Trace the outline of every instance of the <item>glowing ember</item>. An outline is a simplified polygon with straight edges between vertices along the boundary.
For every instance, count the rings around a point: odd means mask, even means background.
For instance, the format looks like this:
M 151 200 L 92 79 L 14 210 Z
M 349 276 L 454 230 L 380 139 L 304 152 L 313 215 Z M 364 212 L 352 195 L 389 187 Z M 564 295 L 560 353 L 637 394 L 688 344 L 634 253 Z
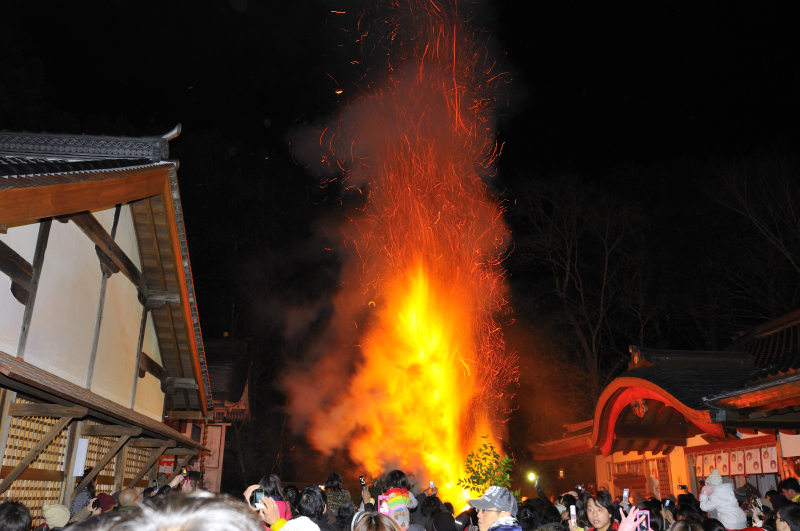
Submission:
M 509 241 L 499 204 L 488 195 L 484 180 L 490 178 L 498 150 L 494 140 L 493 114 L 503 77 L 463 13 L 430 0 L 420 0 L 380 7 L 389 22 L 382 45 L 393 49 L 391 71 L 384 85 L 350 105 L 332 127 L 319 128 L 315 142 L 326 149 L 323 159 L 353 192 L 364 195 L 363 211 L 340 227 L 342 245 L 357 261 L 347 265 L 337 308 L 339 325 L 348 322 L 342 316 L 369 313 L 358 333 L 361 355 L 348 382 L 334 390 L 314 388 L 308 377 L 294 375 L 289 379 L 290 407 L 304 419 L 309 440 L 323 452 L 346 446 L 352 459 L 372 474 L 398 466 L 421 482 L 436 481 L 441 497 L 460 506 L 465 494 L 455 483 L 463 474 L 463 460 L 481 435 L 493 434 L 506 386 L 516 378 L 515 358 L 505 352 L 503 339 L 494 317 L 505 305 L 501 257 Z M 315 368 L 316 377 L 332 366 L 330 355 Z M 326 404 L 311 412 L 303 401 Z

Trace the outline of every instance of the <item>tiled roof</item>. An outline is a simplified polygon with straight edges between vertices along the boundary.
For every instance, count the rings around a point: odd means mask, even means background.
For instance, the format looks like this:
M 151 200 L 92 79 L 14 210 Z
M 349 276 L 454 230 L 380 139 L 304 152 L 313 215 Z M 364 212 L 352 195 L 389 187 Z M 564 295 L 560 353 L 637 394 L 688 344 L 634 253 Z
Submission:
M 162 423 L 102 397 L 82 387 L 67 381 L 44 370 L 0 351 L 0 373 L 12 380 L 42 391 L 48 395 L 52 395 L 76 405 L 86 407 L 90 410 L 89 417 L 93 412 L 116 419 L 123 424 L 129 424 L 140 427 L 144 430 L 168 439 L 174 439 L 179 445 L 204 449 L 202 445 Z
M 732 371 L 705 369 L 681 369 L 653 367 L 642 367 L 629 370 L 619 376 L 643 379 L 652 383 L 663 389 L 685 405 L 696 410 L 710 409 L 705 403 L 705 399 L 728 390 L 739 388 L 742 382 L 753 370 L 736 370 Z
M 749 381 L 753 383 L 800 374 L 800 310 L 758 326 L 748 331 L 726 348 L 727 351 L 736 350 L 748 352 L 753 356 L 754 366 L 760 370 L 754 373 Z
M 151 160 L 142 158 L 130 159 L 69 160 L 63 159 L 37 158 L 16 156 L 0 156 L 0 177 L 6 177 L 0 180 L 0 188 L 4 188 L 28 186 L 37 186 L 43 184 L 52 184 L 42 182 L 41 175 L 46 174 L 59 174 L 134 167 L 152 164 Z M 38 175 L 41 179 L 8 179 L 14 177 L 33 176 Z

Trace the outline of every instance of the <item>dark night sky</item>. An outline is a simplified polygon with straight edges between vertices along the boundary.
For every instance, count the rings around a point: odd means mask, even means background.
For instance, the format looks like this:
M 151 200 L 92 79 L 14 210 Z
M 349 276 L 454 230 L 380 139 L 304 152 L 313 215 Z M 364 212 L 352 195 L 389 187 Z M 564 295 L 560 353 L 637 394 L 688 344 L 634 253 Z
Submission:
M 499 175 L 531 170 L 571 169 L 598 181 L 625 164 L 650 166 L 678 160 L 748 155 L 769 148 L 797 154 L 800 118 L 800 32 L 795 31 L 800 11 L 798 2 L 528 2 L 494 0 L 488 24 L 514 78 L 509 106 L 501 110 L 499 137 L 504 146 Z M 160 134 L 181 121 L 185 135 L 171 143 L 178 156 L 189 135 L 212 130 L 224 145 L 221 154 L 230 157 L 235 146 L 248 148 L 237 155 L 261 158 L 259 173 L 273 180 L 293 166 L 284 137 L 293 124 L 328 115 L 347 102 L 359 73 L 349 62 L 360 57 L 342 28 L 351 27 L 363 0 L 258 1 L 252 0 L 86 0 L 79 2 L 6 0 L 0 8 L 0 31 L 6 69 L 30 69 L 20 78 L 4 74 L 6 81 L 38 77 L 42 106 L 55 112 L 39 121 L 47 130 L 111 134 Z M 216 195 L 195 194 L 189 187 L 200 186 L 198 160 L 183 159 L 180 175 L 187 216 L 203 216 L 211 226 L 223 217 L 241 215 L 215 203 Z M 206 274 L 225 251 L 226 244 L 205 245 L 194 225 L 189 234 L 202 311 L 209 317 L 213 301 L 202 309 Z M 35 100 L 35 95 L 22 94 L 16 106 Z M 233 191 L 237 176 L 233 172 L 224 186 Z M 301 223 L 306 213 L 298 206 L 295 222 Z M 216 329 L 213 320 L 206 320 L 204 330 Z M 218 207 L 211 215 L 206 207 Z
M 509 68 L 517 72 L 507 117 L 501 124 L 500 138 L 505 144 L 502 167 L 560 165 L 600 174 L 625 161 L 649 163 L 684 157 L 703 157 L 789 143 L 794 150 L 798 138 L 800 79 L 798 31 L 794 31 L 800 8 L 796 2 L 665 2 L 629 3 L 495 1 L 494 29 Z M 216 128 L 235 133 L 256 145 L 278 146 L 290 124 L 336 109 L 352 93 L 355 71 L 348 65 L 354 54 L 340 28 L 352 22 L 349 15 L 333 15 L 331 10 L 355 11 L 360 2 L 326 0 L 280 2 L 224 0 L 37 2 L 7 0 L 3 25 L 13 22 L 10 38 L 18 40 L 26 55 L 40 58 L 45 74 L 45 97 L 77 118 L 98 113 L 142 127 L 183 123 L 187 129 Z M 335 84 L 329 73 L 346 89 L 341 98 L 334 95 Z

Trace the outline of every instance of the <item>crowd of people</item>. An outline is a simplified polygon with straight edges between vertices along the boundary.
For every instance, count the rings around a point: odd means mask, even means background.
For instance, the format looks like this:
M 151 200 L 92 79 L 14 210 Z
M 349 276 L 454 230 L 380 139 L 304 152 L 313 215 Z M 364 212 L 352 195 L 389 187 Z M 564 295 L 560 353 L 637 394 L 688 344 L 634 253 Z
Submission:
M 536 485 L 537 496 L 519 501 L 508 489 L 492 485 L 478 499 L 472 499 L 457 515 L 452 504 L 440 498 L 434 485 L 418 491 L 403 471 L 393 470 L 368 486 L 363 479 L 359 497 L 354 500 L 345 488 L 339 474 L 330 474 L 324 484 L 307 486 L 301 490 L 293 485 L 283 487 L 277 475 L 267 475 L 256 485 L 248 486 L 241 498 L 215 494 L 198 489 L 199 478 L 196 472 L 184 470 L 167 482 L 165 476 L 159 477 L 154 487 L 141 491 L 126 489 L 112 495 L 95 492 L 91 483 L 77 495 L 70 507 L 63 505 L 46 505 L 41 508 L 46 522 L 35 529 L 43 531 L 190 531 L 194 530 L 295 531 L 720 531 L 742 529 L 754 531 L 800 531 L 800 481 L 790 477 L 761 499 L 749 489 L 735 489 L 715 471 L 705 479 L 698 499 L 688 492 L 659 499 L 655 496 L 614 497 L 607 491 L 582 488 L 549 497 Z M 0 531 L 32 531 L 32 521 L 28 508 L 16 501 L 0 502 Z

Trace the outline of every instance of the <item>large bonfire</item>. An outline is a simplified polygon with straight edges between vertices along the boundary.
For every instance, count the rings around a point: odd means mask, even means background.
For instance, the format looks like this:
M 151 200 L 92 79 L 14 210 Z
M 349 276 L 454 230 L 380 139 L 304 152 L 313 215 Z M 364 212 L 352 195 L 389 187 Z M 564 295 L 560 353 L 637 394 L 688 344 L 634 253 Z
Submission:
M 370 474 L 397 466 L 421 480 L 436 480 L 442 497 L 456 502 L 464 495 L 455 483 L 463 474 L 464 458 L 482 436 L 495 434 L 506 388 L 516 377 L 515 357 L 507 353 L 496 317 L 505 310 L 505 285 L 501 260 L 510 240 L 499 203 L 486 190 L 498 153 L 493 116 L 505 78 L 488 49 L 484 33 L 475 28 L 467 3 L 436 0 L 411 0 L 378 5 L 372 12 L 378 29 L 368 29 L 362 19 L 362 39 L 369 31 L 380 32 L 379 46 L 389 50 L 390 64 L 386 76 L 348 106 L 330 127 L 319 127 L 315 140 L 323 150 L 322 158 L 351 193 L 364 195 L 363 205 L 338 227 L 338 239 L 347 257 L 333 327 L 359 328 L 354 343 L 360 351 L 354 360 L 346 359 L 347 346 L 333 345 L 311 374 L 292 374 L 287 383 L 292 410 L 301 411 L 308 437 L 320 451 L 347 448 L 350 458 Z M 321 385 L 319 375 L 334 366 L 348 365 L 349 381 Z

